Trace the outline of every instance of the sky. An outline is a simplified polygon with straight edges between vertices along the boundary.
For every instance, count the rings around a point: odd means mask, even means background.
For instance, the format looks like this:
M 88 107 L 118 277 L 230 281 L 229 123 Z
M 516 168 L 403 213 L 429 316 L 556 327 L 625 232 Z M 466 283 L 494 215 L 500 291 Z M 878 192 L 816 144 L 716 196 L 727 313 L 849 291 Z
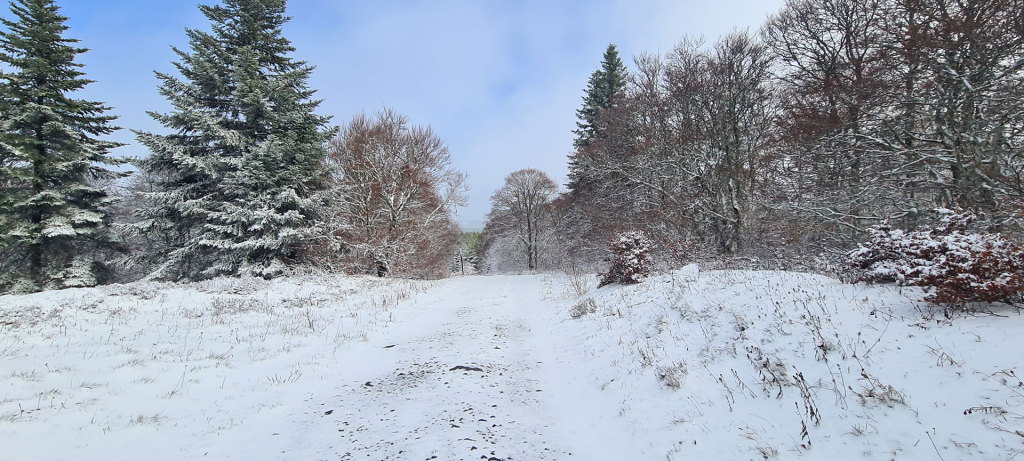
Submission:
M 607 44 L 614 43 L 630 69 L 633 56 L 642 53 L 666 53 L 685 36 L 706 38 L 709 42 L 736 29 L 756 30 L 766 17 L 780 8 L 784 0 L 461 0 L 291 0 L 287 12 L 292 18 L 283 31 L 297 49 L 293 56 L 316 66 L 309 83 L 323 102 L 317 112 L 333 116 L 332 124 L 341 125 L 358 113 L 390 108 L 408 116 L 413 124 L 428 125 L 448 144 L 455 168 L 469 174 L 469 204 L 457 212 L 464 231 L 479 230 L 490 207 L 489 198 L 509 173 L 524 167 L 546 171 L 557 183 L 564 183 L 578 109 L 590 74 L 598 67 Z M 169 111 L 170 106 L 158 93 L 154 71 L 174 73 L 172 46 L 188 49 L 185 28 L 209 30 L 209 23 L 196 8 L 197 0 L 56 0 L 71 29 L 65 34 L 91 50 L 77 58 L 93 83 L 78 95 L 111 105 L 122 129 L 110 138 L 130 144 L 113 152 L 125 156 L 147 156 L 128 129 L 167 132 L 145 113 Z

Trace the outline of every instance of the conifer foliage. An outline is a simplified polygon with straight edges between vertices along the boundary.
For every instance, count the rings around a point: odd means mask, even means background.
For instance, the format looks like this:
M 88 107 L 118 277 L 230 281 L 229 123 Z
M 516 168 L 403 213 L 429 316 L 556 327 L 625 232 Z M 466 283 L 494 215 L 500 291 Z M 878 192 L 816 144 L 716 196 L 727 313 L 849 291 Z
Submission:
M 574 143 L 575 152 L 570 156 L 568 182 L 567 186 L 570 191 L 574 191 L 581 186 L 587 176 L 583 150 L 594 142 L 602 130 L 599 116 L 602 111 L 614 107 L 616 101 L 622 97 L 626 87 L 628 73 L 622 61 L 614 44 L 609 44 L 604 54 L 600 68 L 593 72 L 589 80 L 582 107 L 577 110 L 577 128 L 574 132 L 576 136 Z
M 152 279 L 191 280 L 223 275 L 277 276 L 297 259 L 311 222 L 317 218 L 318 194 L 326 178 L 320 167 L 327 142 L 335 131 L 326 127 L 330 119 L 313 113 L 321 101 L 311 99 L 315 91 L 306 86 L 313 67 L 287 56 L 295 50 L 282 35 L 282 25 L 290 19 L 285 16 L 286 0 L 225 0 L 219 5 L 198 7 L 212 24 L 212 31 L 187 30 L 191 51 L 175 50 L 180 60 L 175 65 L 181 77 L 157 72 L 160 93 L 174 105 L 171 113 L 150 115 L 173 133 L 166 135 L 137 131 L 138 140 L 152 151 L 149 157 L 137 162 L 139 169 L 157 179 L 156 191 L 147 195 L 147 207 L 136 212 L 141 220 L 130 229 L 151 239 L 151 248 L 141 259 L 154 265 Z
M 75 99 L 70 95 L 89 84 L 75 58 L 88 49 L 75 46 L 78 40 L 64 37 L 66 20 L 53 0 L 17 0 L 10 3 L 15 20 L 0 19 L 5 30 L 0 31 L 0 60 L 9 70 L 0 74 L 0 291 L 26 291 L 96 285 L 105 271 L 99 257 L 103 251 L 113 248 L 107 208 L 113 201 L 97 182 L 119 176 L 107 168 L 123 163 L 108 152 L 121 144 L 98 139 L 118 129 L 109 124 L 117 117 L 105 114 L 110 109 L 102 103 Z

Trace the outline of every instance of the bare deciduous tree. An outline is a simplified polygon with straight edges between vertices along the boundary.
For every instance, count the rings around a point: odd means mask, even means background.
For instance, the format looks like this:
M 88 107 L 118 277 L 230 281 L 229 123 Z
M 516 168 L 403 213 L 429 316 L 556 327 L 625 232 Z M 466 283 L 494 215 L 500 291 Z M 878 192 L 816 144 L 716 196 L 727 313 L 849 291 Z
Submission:
M 342 262 L 356 272 L 374 272 L 382 276 L 391 272 L 420 277 L 441 277 L 447 273 L 449 260 L 459 241 L 459 232 L 453 218 L 454 208 L 465 203 L 466 182 L 464 174 L 454 169 L 445 143 L 428 127 L 410 126 L 407 118 L 391 110 L 384 110 L 371 118 L 363 114 L 355 116 L 331 142 L 327 160 L 331 185 L 329 234 L 337 240 Z
M 568 223 L 595 229 L 594 223 L 609 222 L 609 216 L 626 217 L 643 227 L 658 229 L 652 233 L 671 240 L 694 239 L 706 242 L 725 254 L 736 254 L 743 246 L 743 237 L 752 209 L 753 188 L 764 168 L 762 163 L 774 120 L 774 94 L 771 85 L 771 57 L 767 49 L 746 33 L 735 33 L 721 39 L 711 50 L 704 49 L 701 40 L 684 40 L 665 60 L 645 55 L 637 59 L 638 71 L 631 78 L 627 94 L 622 106 L 602 112 L 604 131 L 578 158 L 586 162 L 592 177 L 587 197 L 573 197 L 573 202 L 590 210 L 600 210 L 598 219 L 574 206 L 570 207 Z M 605 241 L 617 230 L 604 225 L 603 235 L 587 235 L 592 240 Z
M 483 238 L 492 242 L 502 238 L 515 240 L 526 258 L 527 268 L 531 270 L 537 269 L 542 253 L 543 244 L 550 238 L 554 229 L 549 204 L 558 192 L 558 185 L 543 172 L 535 169 L 524 169 L 513 172 L 506 178 L 503 186 L 495 192 L 491 199 L 492 209 L 488 216 Z
M 892 96 L 888 91 L 896 77 L 890 58 L 890 43 L 882 28 L 890 8 L 889 0 L 789 0 L 780 12 L 770 18 L 762 30 L 762 37 L 778 60 L 776 85 L 781 95 L 782 107 L 778 114 L 780 164 L 776 191 L 786 199 L 784 206 L 815 225 L 809 227 L 814 239 L 846 240 L 882 215 L 892 218 L 896 212 L 891 198 L 901 195 L 899 182 L 891 181 L 900 162 L 899 154 L 880 145 L 876 135 L 882 126 Z
M 1024 43 L 1019 29 L 1024 20 L 1024 3 L 1020 0 L 792 0 L 764 26 L 763 37 L 781 61 L 777 80 L 788 104 L 780 119 L 786 178 L 794 181 L 791 196 L 795 207 L 813 222 L 847 230 L 845 240 L 856 239 L 868 224 L 898 220 L 912 228 L 928 217 L 924 211 L 936 206 L 961 206 L 1005 215 L 998 197 L 1020 202 L 1019 155 L 1024 118 L 1020 106 L 1024 66 Z
M 1024 229 L 1019 211 L 1024 196 L 1024 0 L 787 0 L 783 8 L 768 20 L 758 37 L 736 31 L 706 48 L 701 40 L 683 40 L 669 55 L 639 55 L 621 100 L 593 115 L 602 130 L 573 153 L 573 167 L 587 173 L 562 200 L 564 246 L 592 260 L 604 256 L 593 246 L 621 230 L 614 223 L 625 221 L 650 233 L 662 248 L 687 258 L 700 252 L 726 256 L 802 257 L 848 246 L 864 237 L 868 226 L 888 221 L 907 229 L 930 223 L 930 208 L 957 206 L 986 213 L 1000 229 Z

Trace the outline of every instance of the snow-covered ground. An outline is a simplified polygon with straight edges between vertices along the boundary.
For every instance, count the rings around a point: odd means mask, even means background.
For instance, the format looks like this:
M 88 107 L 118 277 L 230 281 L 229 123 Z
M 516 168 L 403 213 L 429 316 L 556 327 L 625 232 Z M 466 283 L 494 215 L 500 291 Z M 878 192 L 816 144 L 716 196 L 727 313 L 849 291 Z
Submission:
M 302 419 L 301 411 L 313 411 L 304 401 L 324 385 L 347 373 L 346 368 L 368 368 L 363 350 L 372 348 L 369 338 L 378 330 L 415 312 L 417 295 L 435 284 L 380 280 L 369 278 L 294 278 L 269 282 L 259 279 L 222 279 L 188 285 L 143 283 L 0 297 L 0 448 L 0 460 L 194 459 L 205 455 L 215 459 L 276 459 L 301 437 L 293 419 Z
M 599 398 L 619 403 L 619 417 L 628 421 L 629 438 L 636 441 L 642 459 L 692 459 L 1011 459 L 1024 453 L 1024 386 L 1015 371 L 1024 363 L 1021 350 L 1024 320 L 1014 308 L 994 308 L 996 314 L 946 319 L 939 310 L 920 302 L 921 290 L 844 284 L 825 277 L 799 273 L 725 271 L 699 272 L 695 266 L 628 287 L 607 287 L 584 296 L 575 315 L 591 310 L 560 338 L 562 349 L 574 352 L 570 374 L 588 377 L 590 386 L 603 389 Z
M 920 291 L 846 284 L 820 276 L 780 272 L 701 272 L 692 266 L 630 287 L 583 288 L 565 276 L 543 275 L 461 277 L 434 283 L 356 278 L 226 279 L 188 285 L 143 283 L 0 298 L 0 458 L 7 460 L 94 459 L 399 460 L 501 460 L 822 459 L 1010 459 L 1024 451 L 1024 386 L 1017 377 L 1024 321 L 1013 308 L 950 321 L 920 301 Z

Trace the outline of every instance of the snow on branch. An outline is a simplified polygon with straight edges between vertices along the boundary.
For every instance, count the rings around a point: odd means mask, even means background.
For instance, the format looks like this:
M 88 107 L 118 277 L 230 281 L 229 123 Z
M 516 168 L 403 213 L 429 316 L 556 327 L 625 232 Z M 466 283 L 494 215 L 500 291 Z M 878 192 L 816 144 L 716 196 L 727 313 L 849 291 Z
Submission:
M 936 226 L 909 232 L 883 224 L 870 228 L 870 240 L 848 255 L 851 266 L 858 272 L 858 280 L 870 282 L 893 282 L 905 286 L 921 286 L 934 290 L 924 299 L 930 302 L 951 307 L 965 308 L 969 302 L 1017 302 L 1024 291 L 1024 248 L 1000 234 L 972 231 L 972 226 L 980 218 L 971 212 L 936 209 L 943 219 Z

